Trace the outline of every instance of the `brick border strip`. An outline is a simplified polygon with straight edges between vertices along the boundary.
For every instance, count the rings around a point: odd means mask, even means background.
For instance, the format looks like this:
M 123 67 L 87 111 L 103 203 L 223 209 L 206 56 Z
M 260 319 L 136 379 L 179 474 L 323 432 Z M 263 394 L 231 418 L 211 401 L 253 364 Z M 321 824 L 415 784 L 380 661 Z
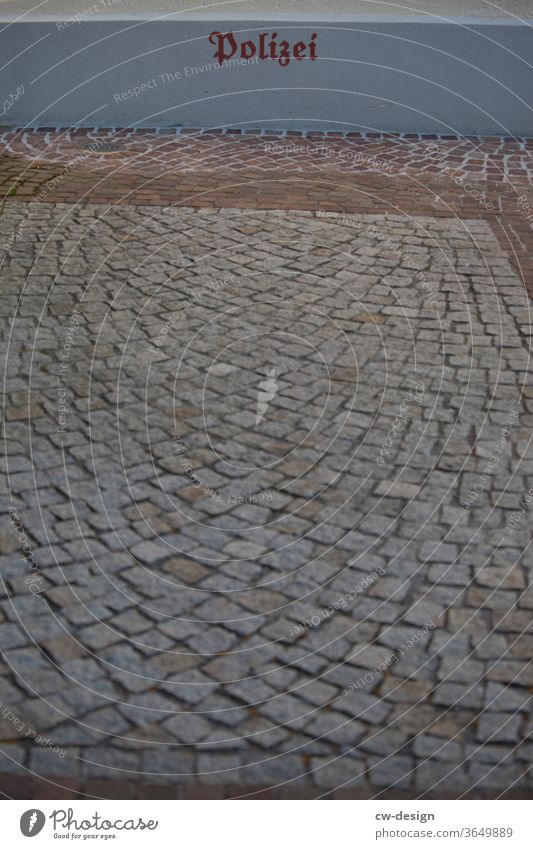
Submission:
M 281 138 L 332 139 L 356 139 L 385 140 L 389 139 L 413 141 L 451 141 L 470 142 L 479 146 L 486 142 L 502 144 L 518 144 L 524 148 L 533 150 L 533 137 L 496 135 L 494 136 L 424 133 L 366 132 L 303 130 L 227 127 L 192 127 L 177 125 L 175 126 L 133 127 L 104 127 L 96 126 L 92 128 L 71 126 L 30 126 L 23 128 L 5 129 L 6 132 L 20 133 L 53 132 L 61 133 L 66 132 L 82 134 L 105 133 L 116 135 L 124 133 L 177 135 L 184 134 L 213 135 L 256 135 Z
M 182 206 L 195 208 L 274 209 L 373 214 L 394 214 L 486 220 L 492 227 L 503 249 L 533 300 L 533 227 L 524 211 L 533 203 L 533 192 L 521 186 L 484 183 L 486 203 L 492 205 L 492 212 L 462 186 L 441 177 L 424 175 L 423 182 L 404 176 L 375 173 L 340 174 L 326 169 L 312 173 L 312 177 L 277 172 L 271 175 L 247 169 L 245 174 L 225 167 L 215 171 L 152 173 L 116 168 L 111 171 L 93 171 L 79 167 L 66 172 L 57 164 L 44 163 L 31 166 L 19 158 L 3 156 L 0 160 L 0 198 L 7 202 L 83 203 Z M 519 199 L 528 196 L 531 203 L 521 207 Z M 441 202 L 437 209 L 436 198 Z
M 233 800 L 237 799 L 266 800 L 304 800 L 323 799 L 344 800 L 368 800 L 376 796 L 382 799 L 415 800 L 422 797 L 394 787 L 390 790 L 377 787 L 365 789 L 357 788 L 330 791 L 310 783 L 293 785 L 289 782 L 284 786 L 272 789 L 258 785 L 227 785 L 203 784 L 195 782 L 184 784 L 157 784 L 124 779 L 89 779 L 82 781 L 54 776 L 39 777 L 17 773 L 0 773 L 0 796 L 6 799 L 82 799 L 86 798 L 113 799 Z M 533 799 L 533 790 L 516 786 L 510 791 L 479 791 L 462 795 L 463 799 Z M 451 792 L 425 794 L 423 799 L 457 799 Z

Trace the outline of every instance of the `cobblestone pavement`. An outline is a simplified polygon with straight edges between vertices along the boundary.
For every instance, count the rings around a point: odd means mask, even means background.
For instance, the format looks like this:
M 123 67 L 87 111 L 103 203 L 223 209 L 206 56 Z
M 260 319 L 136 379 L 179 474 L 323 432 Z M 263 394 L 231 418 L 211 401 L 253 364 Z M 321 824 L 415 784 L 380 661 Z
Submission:
M 0 643 L 4 651 L 0 689 L 3 773 L 45 779 L 49 794 L 110 795 L 99 780 L 116 782 L 123 797 L 136 782 L 167 786 L 169 794 L 213 792 L 249 795 L 258 787 L 286 795 L 459 796 L 531 791 L 532 595 L 529 509 L 533 491 L 533 392 L 529 377 L 530 303 L 523 284 L 489 221 L 473 217 L 302 211 L 40 202 L 36 205 L 10 202 L 0 217 L 5 338 L 6 443 Z
M 178 169 L 183 172 L 206 172 L 219 169 L 222 162 L 226 168 L 274 173 L 281 170 L 311 175 L 325 167 L 341 174 L 382 172 L 397 175 L 417 174 L 421 178 L 442 174 L 453 174 L 475 180 L 490 180 L 498 184 L 507 182 L 531 184 L 533 177 L 531 159 L 533 138 L 469 137 L 405 134 L 271 131 L 233 128 L 209 130 L 186 128 L 152 130 L 99 128 L 92 129 L 38 128 L 20 131 L 8 130 L 0 134 L 0 145 L 6 154 L 25 157 L 34 161 L 62 164 L 85 159 L 92 169 L 111 169 L 125 165 L 145 172 Z

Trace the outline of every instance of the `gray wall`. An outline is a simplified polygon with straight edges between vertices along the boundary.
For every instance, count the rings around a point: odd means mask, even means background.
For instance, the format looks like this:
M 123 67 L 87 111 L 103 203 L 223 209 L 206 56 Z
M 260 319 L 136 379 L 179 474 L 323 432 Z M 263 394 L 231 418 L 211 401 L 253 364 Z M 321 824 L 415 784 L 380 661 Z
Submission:
M 164 14 L 204 16 L 248 19 L 259 16 L 274 19 L 278 16 L 312 15 L 318 18 L 329 15 L 348 17 L 411 17 L 415 15 L 491 18 L 502 19 L 516 16 L 526 19 L 531 16 L 531 0 L 198 0 L 122 0 L 43 0 L 0 0 L 0 13 L 13 19 L 24 13 L 27 19 L 35 20 L 51 15 L 62 17 L 97 6 L 94 14 L 102 13 L 133 17 L 137 15 L 146 18 Z
M 295 14 L 293 21 L 191 20 L 180 16 L 161 21 L 92 18 L 60 29 L 55 20 L 11 23 L 0 34 L 1 64 L 9 63 L 2 72 L 3 98 L 23 84 L 24 92 L 0 119 L 6 126 L 132 126 L 226 126 L 324 128 L 343 130 L 533 135 L 532 86 L 533 31 L 529 26 L 498 21 L 439 23 L 409 19 L 344 20 L 323 16 L 299 18 Z M 185 70 L 214 63 L 213 48 L 206 36 L 216 29 L 241 31 L 243 39 L 274 30 L 290 40 L 307 40 L 312 32 L 318 32 L 318 62 L 292 62 L 286 69 L 272 62 L 194 73 Z M 116 95 L 145 83 L 146 89 L 137 96 L 118 101 Z M 181 74 L 164 83 L 159 74 Z

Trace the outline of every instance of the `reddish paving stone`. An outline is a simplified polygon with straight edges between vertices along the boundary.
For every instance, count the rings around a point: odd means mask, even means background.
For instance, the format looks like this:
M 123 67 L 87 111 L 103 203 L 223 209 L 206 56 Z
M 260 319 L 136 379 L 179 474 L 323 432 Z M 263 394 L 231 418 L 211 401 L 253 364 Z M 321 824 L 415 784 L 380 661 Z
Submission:
M 192 128 L 155 130 L 107 129 L 81 130 L 41 128 L 37 130 L 7 131 L 0 135 L 0 145 L 5 154 L 53 164 L 85 163 L 91 170 L 121 166 L 126 155 L 132 157 L 129 166 L 146 172 L 178 170 L 196 172 L 227 167 L 238 170 L 257 169 L 268 173 L 289 171 L 309 174 L 323 169 L 325 161 L 329 169 L 345 174 L 383 172 L 395 175 L 416 175 L 422 179 L 433 172 L 446 173 L 446 167 L 465 177 L 505 182 L 511 177 L 513 183 L 530 184 L 533 172 L 531 157 L 533 140 L 473 137 L 468 138 L 369 133 L 365 135 L 354 133 L 289 132 L 230 129 L 203 130 Z
M 291 209 L 371 213 L 397 212 L 438 217 L 487 218 L 529 290 L 533 295 L 533 193 L 529 185 L 530 141 L 505 143 L 502 139 L 480 139 L 474 146 L 474 167 L 479 168 L 480 150 L 485 153 L 485 171 L 460 172 L 461 156 L 447 175 L 455 148 L 472 144 L 463 140 L 432 142 L 436 163 L 398 171 L 394 162 L 399 142 L 378 137 L 382 157 L 389 151 L 386 170 L 370 167 L 369 161 L 375 154 L 375 143 L 368 137 L 356 137 L 367 163 L 353 168 L 344 157 L 304 156 L 298 165 L 286 158 L 276 162 L 275 155 L 266 156 L 257 149 L 269 139 L 197 133 L 193 136 L 174 136 L 164 140 L 147 131 L 126 134 L 124 130 L 114 135 L 113 142 L 119 149 L 108 154 L 79 148 L 78 133 L 41 133 L 7 134 L 6 151 L 0 161 L 0 192 L 7 201 L 118 203 L 222 208 Z M 511 178 L 504 179 L 502 168 L 507 151 L 523 147 L 524 168 Z M 95 145 L 103 139 L 101 132 L 80 133 L 85 140 L 89 135 Z M 341 139 L 337 148 L 347 150 L 349 139 Z

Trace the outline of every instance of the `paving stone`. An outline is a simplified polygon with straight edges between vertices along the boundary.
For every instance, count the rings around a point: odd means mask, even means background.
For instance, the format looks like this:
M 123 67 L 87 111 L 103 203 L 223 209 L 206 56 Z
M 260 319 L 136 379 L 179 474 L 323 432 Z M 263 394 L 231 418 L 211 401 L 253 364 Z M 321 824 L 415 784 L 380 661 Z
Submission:
M 125 732 L 128 728 L 129 724 L 114 707 L 106 707 L 90 713 L 84 717 L 84 721 L 87 725 L 103 732 L 106 734 L 119 735 Z
M 207 697 L 217 689 L 219 685 L 200 671 L 195 669 L 191 669 L 184 672 L 180 677 L 172 676 L 158 686 L 161 690 L 188 704 L 195 705 Z
M 211 731 L 211 727 L 210 723 L 198 715 L 190 714 L 180 714 L 166 720 L 162 724 L 162 728 L 174 737 L 178 742 L 190 745 L 196 744 L 207 737 Z
M 232 695 L 240 699 L 250 706 L 259 704 L 271 699 L 276 696 L 276 690 L 261 678 L 257 677 L 250 677 L 240 681 L 236 681 L 226 686 L 226 691 Z
M 206 740 L 202 742 L 202 751 L 222 752 L 221 751 L 243 752 L 247 751 L 247 745 L 245 741 L 239 737 L 235 737 L 226 729 L 221 729 L 217 728 Z
M 426 734 L 422 734 L 416 737 L 413 746 L 413 752 L 417 757 L 433 758 L 443 761 L 450 761 L 457 765 L 462 759 L 462 749 L 458 742 L 450 741 L 444 741 L 440 738 Z
M 282 694 L 276 696 L 261 706 L 258 713 L 282 725 L 286 725 L 293 729 L 301 729 L 306 727 L 310 722 L 312 718 L 312 710 L 301 700 L 289 694 Z
M 243 738 L 249 739 L 256 745 L 258 745 L 268 750 L 273 750 L 277 745 L 283 741 L 288 740 L 290 736 L 288 731 L 266 720 L 259 717 L 252 717 L 239 726 L 239 732 Z
M 392 754 L 383 758 L 369 758 L 370 774 L 370 782 L 378 787 L 389 787 L 396 791 L 410 788 L 413 782 L 413 773 L 414 763 L 411 758 Z
M 399 481 L 383 481 L 376 487 L 376 494 L 394 498 L 410 499 L 416 497 L 420 490 L 419 486 Z
M 472 787 L 472 782 L 463 766 L 450 763 L 436 763 L 432 761 L 425 761 L 417 765 L 413 774 L 416 792 L 422 794 L 431 794 L 438 799 L 443 794 L 459 794 Z
M 505 742 L 510 743 L 517 742 L 519 738 L 521 719 L 520 715 L 516 715 L 496 712 L 482 715 L 480 719 L 476 736 L 479 741 L 489 741 L 492 743 Z
M 501 685 L 489 682 L 486 687 L 485 692 L 485 708 L 490 708 L 499 711 L 529 711 L 533 700 L 531 694 L 521 688 L 510 686 L 505 687 Z
M 138 612 L 139 611 L 129 610 L 113 618 L 113 623 L 114 627 L 128 635 L 136 635 L 141 633 L 151 627 L 151 621 Z
M 80 687 L 72 687 L 67 690 L 62 690 L 62 697 L 68 705 L 73 708 L 78 716 L 82 716 L 89 711 L 101 706 L 114 702 L 119 697 L 119 692 L 113 683 L 101 678 L 93 682 L 91 690 Z
M 353 718 L 361 720 L 363 722 L 378 725 L 382 724 L 390 712 L 390 705 L 384 700 L 360 691 L 338 696 L 333 703 L 334 710 L 341 711 L 349 715 Z
M 99 650 L 111 645 L 120 641 L 120 635 L 104 624 L 95 624 L 91 625 L 79 632 L 79 638 L 81 642 L 89 648 L 95 650 Z
M 398 754 L 409 738 L 410 734 L 397 728 L 388 727 L 380 730 L 371 729 L 368 737 L 364 737 L 358 745 L 358 750 L 384 756 L 391 756 L 394 754 Z
M 140 768 L 143 774 L 160 778 L 164 776 L 169 776 L 179 781 L 180 783 L 193 781 L 195 777 L 195 762 L 193 753 L 181 747 L 163 751 L 161 747 L 150 746 L 141 752 L 141 763 Z
M 473 787 L 475 791 L 480 790 L 494 790 L 498 791 L 509 788 L 523 789 L 525 784 L 526 776 L 525 770 L 519 765 L 513 765 L 499 764 L 496 767 L 478 763 L 469 765 L 468 770 L 469 785 Z
M 3 773 L 20 773 L 23 766 L 27 749 L 20 744 L 14 743 L 6 743 L 2 742 L 0 749 L 0 771 Z
M 358 760 L 345 756 L 334 759 L 326 758 L 313 758 L 311 761 L 311 767 L 313 771 L 313 777 L 316 783 L 319 787 L 331 789 L 347 789 L 351 787 L 362 787 L 365 783 L 365 765 L 362 760 Z
M 131 554 L 139 560 L 150 565 L 158 562 L 169 556 L 169 550 L 166 546 L 150 541 L 146 541 L 138 544 L 131 549 Z
M 125 751 L 110 746 L 107 748 L 97 747 L 89 748 L 84 751 L 84 758 L 81 762 L 80 767 L 82 776 L 89 776 L 100 775 L 108 778 L 112 778 L 116 771 L 135 774 L 139 771 L 141 764 L 141 756 L 136 752 L 131 752 Z M 85 758 L 87 762 L 84 763 Z
M 241 758 L 238 754 L 222 753 L 213 753 L 205 752 L 198 755 L 198 775 L 199 779 L 202 783 L 228 785 L 239 783 L 240 775 Z
M 243 540 L 244 541 L 239 541 L 233 542 L 225 548 L 225 553 L 229 556 L 246 560 L 258 557 L 265 552 L 265 548 L 252 542 L 248 542 Z
M 472 683 L 473 684 L 466 683 L 445 683 L 438 686 L 435 690 L 433 699 L 433 703 L 437 705 L 443 705 L 449 707 L 458 707 L 476 709 L 478 710 L 482 708 L 484 700 L 484 690 L 483 685 Z
M 30 768 L 35 774 L 43 776 L 50 776 L 57 778 L 78 777 L 80 768 L 78 760 L 73 757 L 70 752 L 65 753 L 63 749 L 58 752 L 46 747 L 33 746 L 30 757 Z
M 255 763 L 244 764 L 241 770 L 241 778 L 244 783 L 261 786 L 276 786 L 283 782 L 291 782 L 291 786 L 304 776 L 307 772 L 303 759 L 295 755 L 292 754 L 274 757 L 270 756 L 266 759 L 257 759 Z
M 321 681 L 314 680 L 304 681 L 296 680 L 293 685 L 292 689 L 299 697 L 318 707 L 324 706 L 330 704 L 337 695 L 338 689 Z M 275 683 L 270 676 L 270 683 Z
M 306 733 L 314 737 L 322 738 L 329 742 L 335 743 L 342 746 L 355 746 L 360 739 L 364 732 L 365 727 L 362 723 L 352 719 L 348 719 L 342 714 L 332 711 L 324 712 L 319 716 L 313 719 L 306 727 Z
M 224 629 L 211 626 L 204 632 L 193 637 L 188 640 L 188 644 L 193 650 L 199 654 L 210 656 L 226 652 L 229 649 L 236 643 L 237 639 L 235 636 L 230 634 Z
M 244 720 L 248 714 L 247 710 L 234 700 L 229 698 L 225 695 L 216 692 L 205 699 L 201 704 L 201 708 L 205 715 L 210 717 L 214 722 L 223 724 L 229 727 L 234 727 Z
M 2 623 L 0 626 L 0 645 L 2 645 L 3 649 L 7 649 L 20 647 L 27 644 L 27 638 L 22 631 L 17 625 L 10 623 Z

